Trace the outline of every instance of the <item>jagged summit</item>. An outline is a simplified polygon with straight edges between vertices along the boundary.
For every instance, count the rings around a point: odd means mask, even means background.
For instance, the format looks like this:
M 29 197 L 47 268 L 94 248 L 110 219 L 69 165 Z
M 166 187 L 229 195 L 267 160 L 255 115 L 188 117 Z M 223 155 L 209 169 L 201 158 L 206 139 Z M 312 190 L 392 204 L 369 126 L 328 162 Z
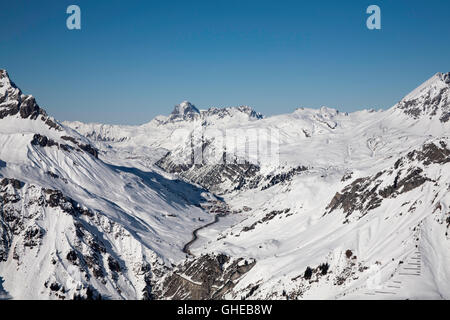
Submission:
M 206 110 L 201 111 L 203 117 L 215 117 L 219 118 L 232 117 L 239 116 L 237 115 L 243 116 L 249 120 L 257 120 L 265 118 L 262 114 L 255 111 L 249 106 L 240 106 L 238 107 L 229 107 L 221 108 L 213 107 Z
M 418 119 L 424 116 L 429 117 L 430 119 L 438 117 L 441 123 L 447 123 L 450 119 L 450 73 L 441 73 L 439 72 L 414 90 L 406 96 L 398 103 L 396 107 L 415 119 Z
M 10 79 L 9 81 L 9 76 L 6 70 L 2 69 L 0 69 L 0 83 L 2 83 L 6 81 L 8 81 L 9 83 Z
M 175 106 L 175 107 L 172 113 L 174 115 L 186 115 L 190 113 L 200 113 L 198 109 L 193 104 L 188 101 L 183 101 L 183 102 Z
M 0 69 L 0 107 L 2 106 L 6 99 L 17 100 L 17 98 L 21 95 L 21 91 L 20 90 L 11 80 L 6 70 L 4 70 Z
M 40 115 L 46 117 L 47 115 L 45 111 L 39 107 L 35 100 L 34 96 L 23 94 L 19 88 L 11 81 L 9 76 L 6 70 L 0 70 L 0 120 L 8 116 L 13 116 L 19 114 L 21 118 L 26 119 L 26 118 L 35 119 Z
M 222 119 L 228 117 L 244 116 L 250 120 L 263 119 L 263 115 L 255 111 L 249 106 L 229 107 L 220 108 L 216 107 L 212 107 L 206 110 L 201 110 L 197 109 L 195 105 L 188 101 L 183 101 L 183 102 L 175 106 L 174 109 L 168 118 L 168 122 L 176 122 L 185 120 L 189 121 L 196 120 L 204 120 L 208 121 L 214 118 Z
M 448 73 L 438 73 L 438 74 L 445 83 L 450 84 L 450 72 L 446 72 Z
M 443 73 L 439 72 L 423 83 L 418 87 L 408 94 L 403 100 L 411 100 L 420 96 L 428 94 L 430 90 L 439 90 L 450 86 L 450 73 Z
M 71 129 L 63 126 L 52 117 L 47 115 L 46 111 L 39 106 L 33 96 L 24 94 L 11 80 L 6 70 L 0 70 L 0 128 L 1 134 L 8 134 L 11 142 L 17 138 L 17 140 L 14 144 L 15 148 L 20 149 L 21 144 L 23 149 L 28 147 L 28 142 L 35 146 L 46 147 L 56 147 L 59 149 L 67 151 L 74 149 L 78 151 L 85 151 L 97 158 L 98 154 L 96 149 L 92 147 L 87 139 Z M 22 133 L 30 134 L 34 134 L 30 140 L 22 139 Z
M 10 81 L 9 75 L 7 71 L 8 70 L 2 69 L 0 69 L 0 81 L 2 80 L 6 80 Z
M 0 69 L 0 99 L 8 97 L 13 100 L 17 100 L 20 95 L 22 95 L 22 91 L 20 89 L 11 79 L 6 69 Z M 30 94 L 29 97 L 33 97 Z
M 0 120 L 9 117 L 18 117 L 22 119 L 29 119 L 34 120 L 39 119 L 46 123 L 49 127 L 57 130 L 61 130 L 60 125 L 51 117 L 49 117 L 44 109 L 40 108 L 35 99 L 32 95 L 23 94 L 19 87 L 17 87 L 10 77 L 6 70 L 0 70 Z
M 170 115 L 169 118 L 170 121 L 191 120 L 197 119 L 200 115 L 200 111 L 193 104 L 188 101 L 183 101 L 183 102 L 175 106 L 174 109 Z

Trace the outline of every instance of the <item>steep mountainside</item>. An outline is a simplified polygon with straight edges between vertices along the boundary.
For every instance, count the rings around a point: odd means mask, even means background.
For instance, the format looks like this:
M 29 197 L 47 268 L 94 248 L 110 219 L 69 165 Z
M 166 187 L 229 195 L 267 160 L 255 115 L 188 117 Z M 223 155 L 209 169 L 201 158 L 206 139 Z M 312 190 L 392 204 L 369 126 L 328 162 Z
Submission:
M 0 275 L 2 279 L 2 290 L 14 298 L 46 299 L 51 298 L 98 297 L 138 299 L 151 297 L 154 284 L 167 268 L 184 258 L 183 244 L 191 239 L 191 232 L 209 218 L 209 214 L 200 208 L 200 204 L 214 198 L 204 190 L 152 170 L 142 168 L 108 164 L 99 159 L 97 149 L 91 145 L 88 139 L 46 115 L 32 97 L 23 95 L 11 81 L 5 71 L 1 71 L 0 110 L 2 117 L 0 121 L 0 194 L 1 205 L 0 220 Z

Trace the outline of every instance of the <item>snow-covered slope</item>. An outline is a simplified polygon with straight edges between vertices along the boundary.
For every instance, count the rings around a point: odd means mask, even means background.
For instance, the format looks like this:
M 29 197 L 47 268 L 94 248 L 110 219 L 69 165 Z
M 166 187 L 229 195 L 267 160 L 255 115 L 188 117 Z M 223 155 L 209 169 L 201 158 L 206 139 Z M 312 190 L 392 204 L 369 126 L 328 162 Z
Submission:
M 18 198 L 3 205 L 25 222 L 17 233 L 3 217 L 3 239 L 7 239 L 8 257 L 0 266 L 3 290 L 15 298 L 27 296 L 10 279 L 23 279 L 24 286 L 35 282 L 23 275 L 35 271 L 32 266 L 51 257 L 59 257 L 36 282 L 43 294 L 32 291 L 33 298 L 57 297 L 55 292 L 44 286 L 88 274 L 85 280 L 76 283 L 82 290 L 67 284 L 68 296 L 87 289 L 114 298 L 204 299 L 213 298 L 251 299 L 322 298 L 386 298 L 390 299 L 423 298 L 450 298 L 450 242 L 448 231 L 450 224 L 450 140 L 449 103 L 450 75 L 438 73 L 387 111 L 364 110 L 347 114 L 325 107 L 318 109 L 299 108 L 292 113 L 265 118 L 248 107 L 200 110 L 187 101 L 177 105 L 170 116 L 160 116 L 142 126 L 121 126 L 52 121 L 58 128 L 46 125 L 47 115 L 35 120 L 12 113 L 10 103 L 0 125 L 0 137 L 4 146 L 0 154 L 0 175 L 19 180 L 4 180 L 3 199 Z M 25 261 L 16 271 L 15 247 Z M 60 191 L 64 198 L 52 206 L 51 195 Z M 96 251 L 91 239 L 101 239 L 104 249 Z M 64 211 L 68 203 L 77 209 Z M 122 231 L 111 231 L 110 224 Z M 96 278 L 99 268 L 104 277 Z M 143 271 L 133 266 L 146 265 Z M 31 241 L 33 249 L 23 245 Z M 77 225 L 83 225 L 83 232 L 79 232 Z M 49 137 L 44 144 L 41 136 Z
M 447 122 L 424 115 L 420 117 L 409 115 L 403 107 L 411 95 L 389 110 L 380 112 L 363 111 L 347 115 L 334 114 L 334 126 L 324 125 L 313 116 L 322 111 L 298 110 L 293 114 L 266 119 L 265 126 L 281 126 L 280 167 L 270 166 L 270 161 L 261 161 L 260 177 L 253 178 L 249 186 L 223 195 L 228 204 L 244 218 L 230 217 L 204 233 L 193 253 L 214 252 L 256 259 L 256 266 L 225 296 L 229 298 L 374 298 L 402 299 L 409 298 L 450 298 L 450 288 L 447 284 L 450 276 L 450 242 L 448 231 L 450 224 L 449 193 L 450 151 L 448 138 L 450 127 Z M 440 108 L 446 108 L 448 99 L 448 75 L 438 74 L 418 90 L 427 96 L 437 87 L 442 91 Z M 309 126 L 311 134 L 301 134 Z M 420 95 L 414 98 L 423 101 Z M 440 109 L 435 113 L 445 112 Z
M 190 240 L 191 232 L 209 218 L 207 213 L 200 208 L 200 203 L 207 201 L 210 196 L 205 190 L 183 182 L 151 169 L 109 164 L 99 159 L 97 151 L 86 138 L 69 128 L 46 116 L 45 112 L 37 106 L 34 99 L 21 93 L 10 80 L 6 72 L 1 70 L 0 110 L 2 115 L 0 122 L 0 190 L 2 202 L 0 220 L 0 275 L 4 281 L 3 288 L 12 298 L 70 298 L 98 294 L 112 298 L 134 298 L 151 297 L 153 283 L 165 269 L 184 258 L 182 250 L 184 243 Z
M 409 94 L 398 104 L 397 108 L 401 109 L 407 114 L 417 119 L 418 118 L 427 116 L 429 119 L 438 118 L 440 122 L 447 123 L 450 119 L 450 101 L 449 96 L 450 74 L 438 73 Z

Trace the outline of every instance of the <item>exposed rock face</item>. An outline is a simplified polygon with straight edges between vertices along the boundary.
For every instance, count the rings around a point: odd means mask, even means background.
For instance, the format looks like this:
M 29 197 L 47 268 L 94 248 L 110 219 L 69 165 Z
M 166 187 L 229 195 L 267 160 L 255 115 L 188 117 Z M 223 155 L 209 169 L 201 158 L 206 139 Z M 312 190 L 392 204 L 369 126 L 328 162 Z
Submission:
M 123 289 L 130 290 L 125 283 L 134 278 L 136 289 L 142 291 L 137 295 L 144 299 L 149 299 L 153 297 L 152 289 L 155 282 L 164 275 L 165 266 L 159 264 L 150 253 L 136 261 L 126 261 L 114 251 L 115 245 L 111 239 L 127 238 L 127 241 L 135 241 L 127 231 L 100 213 L 90 210 L 57 190 L 46 189 L 33 185 L 29 185 L 17 180 L 4 178 L 0 183 L 0 262 L 15 263 L 17 267 L 16 273 L 26 281 L 27 272 L 35 272 L 34 266 L 30 266 L 23 262 L 35 259 L 42 265 L 50 265 L 34 282 L 42 280 L 40 291 L 47 292 L 50 298 L 63 299 L 101 299 L 100 288 L 109 285 L 119 296 Z M 67 270 L 71 269 L 74 275 L 73 266 L 82 277 L 79 284 L 67 288 Z M 54 232 L 64 234 L 57 243 L 54 243 Z M 66 225 L 64 230 L 54 230 L 59 224 Z M 48 223 L 55 224 L 53 228 L 44 228 Z M 53 221 L 46 221 L 47 216 Z
M 215 299 L 223 299 L 228 292 L 234 287 L 236 282 L 245 274 L 253 268 L 256 262 L 252 260 L 238 259 L 232 259 L 225 255 L 220 254 L 218 255 L 204 255 L 194 259 L 190 260 L 179 266 L 169 275 L 165 279 L 161 289 L 158 293 L 160 298 L 165 299 L 192 300 Z
M 73 144 L 77 146 L 82 150 L 90 154 L 96 158 L 98 158 L 98 150 L 92 146 L 88 144 L 83 144 L 78 141 L 72 137 L 64 136 L 63 136 L 60 138 L 67 141 L 71 141 Z
M 61 130 L 60 126 L 51 118 L 47 116 L 46 112 L 38 106 L 34 97 L 30 95 L 24 95 L 21 91 L 10 79 L 8 73 L 4 70 L 0 70 L 0 119 L 10 116 L 18 115 L 22 118 L 35 120 L 39 117 L 51 128 L 58 130 Z
M 234 112 L 238 111 L 237 112 L 245 114 L 251 119 L 259 120 L 265 118 L 262 114 L 255 111 L 250 107 L 248 106 L 239 106 L 239 107 L 217 108 L 210 108 L 201 112 L 203 118 L 214 116 L 220 119 L 227 117 L 232 117 L 234 113 Z
M 273 176 L 270 175 L 265 178 L 265 180 L 269 180 L 269 182 L 262 187 L 261 190 L 264 190 L 283 182 L 292 180 L 292 178 L 296 175 L 300 173 L 308 170 L 308 168 L 304 166 L 299 166 L 294 168 L 293 168 L 286 172 L 280 173 Z
M 426 116 L 432 118 L 437 116 L 442 123 L 450 121 L 450 73 L 443 74 L 439 73 L 421 86 L 417 90 L 406 97 L 398 103 L 397 108 L 401 110 L 406 114 L 416 119 Z
M 427 166 L 431 164 L 444 164 L 450 162 L 450 150 L 448 149 L 447 142 L 442 140 L 443 141 L 439 141 L 439 145 L 432 143 L 428 143 L 423 146 L 421 150 L 415 150 L 407 154 L 407 158 L 411 161 L 418 161 L 423 162 L 423 164 Z M 402 163 L 401 159 L 400 162 L 395 164 L 399 167 Z
M 190 121 L 195 120 L 200 118 L 200 113 L 199 111 L 194 105 L 187 101 L 185 101 L 180 104 L 175 106 L 175 107 L 173 111 L 169 117 L 169 121 L 180 121 L 185 120 Z
M 277 216 L 281 216 L 280 215 L 289 213 L 290 209 L 288 208 L 289 209 L 281 210 L 274 210 L 265 215 L 262 219 L 255 222 L 252 225 L 244 227 L 242 230 L 242 232 L 246 232 L 252 230 L 254 230 L 257 225 L 260 224 L 267 222 L 273 219 Z
M 179 174 L 190 181 L 198 184 L 212 192 L 220 194 L 235 190 L 238 190 L 255 178 L 260 169 L 258 166 L 247 161 L 234 161 L 234 163 L 227 163 L 224 160 L 222 164 L 194 164 L 193 162 L 180 164 L 173 158 L 170 152 L 155 164 L 169 173 L 175 173 Z M 222 158 L 226 159 L 226 154 L 224 153 Z
M 237 115 L 246 115 L 249 120 L 258 120 L 263 119 L 263 115 L 259 113 L 254 111 L 251 107 L 247 106 L 231 107 L 221 108 L 217 108 L 213 107 L 206 110 L 199 110 L 191 103 L 187 101 L 183 101 L 183 102 L 175 106 L 174 109 L 167 119 L 159 123 L 162 124 L 177 122 L 182 121 L 193 121 L 197 120 L 202 121 L 204 125 L 208 125 L 210 120 L 219 119 L 223 119 L 229 117 L 231 118 Z
M 50 139 L 45 136 L 39 134 L 35 134 L 33 137 L 33 139 L 31 142 L 32 145 L 34 145 L 42 147 L 46 147 L 57 146 L 59 147 L 59 144 L 54 141 L 55 140 Z
M 293 168 L 281 169 L 276 174 L 266 175 L 260 174 L 260 166 L 245 160 L 234 157 L 231 161 L 226 152 L 222 152 L 221 160 L 219 164 L 210 163 L 209 159 L 203 159 L 203 163 L 197 164 L 194 158 L 195 157 L 194 146 L 186 151 L 181 152 L 184 154 L 191 154 L 187 161 L 180 161 L 179 154 L 182 153 L 178 150 L 174 152 L 169 152 L 155 164 L 169 173 L 175 173 L 192 182 L 200 185 L 210 191 L 219 194 L 223 194 L 237 190 L 252 189 L 260 188 L 262 190 L 268 189 L 276 185 L 289 182 L 296 176 L 310 169 L 301 165 Z M 206 141 L 197 152 L 202 152 L 207 155 L 209 152 L 210 142 Z
M 5 291 L 3 287 L 3 283 L 4 281 L 2 277 L 0 277 L 0 298 L 1 300 L 5 300 L 10 299 L 10 297 L 6 291 Z
M 40 108 L 36 102 L 35 98 L 30 95 L 23 94 L 19 88 L 10 80 L 9 76 L 5 70 L 0 70 L 0 120 L 9 117 L 17 117 L 21 119 L 29 119 L 43 122 L 51 129 L 58 131 L 63 131 L 63 128 L 52 118 L 48 116 L 44 110 Z M 60 137 L 64 140 L 72 142 L 74 146 L 62 143 L 59 143 L 40 134 L 35 134 L 32 141 L 32 145 L 37 145 L 43 147 L 47 147 L 56 146 L 64 150 L 69 151 L 73 149 L 82 150 L 87 152 L 97 158 L 98 156 L 98 151 L 90 145 L 79 142 L 75 138 L 66 136 Z
M 426 176 L 423 168 L 433 164 L 442 164 L 450 162 L 450 152 L 445 141 L 440 141 L 437 143 L 427 143 L 420 149 L 409 152 L 406 156 L 399 159 L 390 170 L 380 172 L 371 177 L 358 178 L 335 195 L 327 207 L 327 213 L 330 213 L 338 209 L 342 209 L 347 218 L 356 211 L 360 212 L 362 216 L 381 205 L 383 199 L 390 198 L 395 198 L 399 195 L 415 189 L 427 182 L 432 182 L 433 180 Z M 387 181 L 392 181 L 393 177 L 393 183 L 387 186 L 382 185 Z
M 82 144 L 75 139 L 71 137 L 62 136 L 61 139 L 72 142 L 74 146 L 67 144 L 59 143 L 45 136 L 39 134 L 35 134 L 30 144 L 42 147 L 51 147 L 55 146 L 65 151 L 69 152 L 73 150 L 81 151 L 81 150 L 86 152 L 90 154 L 96 158 L 98 158 L 98 150 L 90 145 L 86 144 Z

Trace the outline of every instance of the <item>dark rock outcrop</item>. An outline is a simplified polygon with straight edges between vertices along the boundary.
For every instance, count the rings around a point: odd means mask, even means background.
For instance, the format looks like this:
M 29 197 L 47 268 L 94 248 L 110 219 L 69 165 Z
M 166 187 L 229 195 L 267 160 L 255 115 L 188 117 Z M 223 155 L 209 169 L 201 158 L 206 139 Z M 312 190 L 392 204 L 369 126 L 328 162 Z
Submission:
M 220 194 L 235 190 L 240 190 L 246 186 L 255 188 L 257 184 L 253 184 L 253 179 L 257 177 L 260 167 L 247 161 L 239 161 L 235 160 L 234 162 L 224 161 L 220 164 L 194 164 L 193 158 L 190 163 L 177 163 L 172 157 L 170 152 L 156 163 L 160 168 L 170 173 L 175 173 L 179 174 L 183 177 L 192 182 L 198 184 L 211 191 Z M 226 153 L 223 153 L 223 159 L 226 159 Z
M 225 295 L 231 291 L 235 285 L 237 280 L 253 268 L 256 262 L 252 260 L 248 261 L 241 258 L 233 260 L 229 257 L 223 254 L 215 255 L 210 254 L 208 255 L 203 255 L 193 260 L 189 260 L 179 266 L 165 279 L 160 292 L 158 292 L 160 298 L 166 299 L 166 298 L 184 300 L 223 299 Z
M 169 116 L 167 121 L 161 122 L 164 124 L 172 122 L 201 120 L 203 125 L 208 125 L 209 119 L 214 118 L 222 119 L 228 117 L 232 117 L 236 114 L 243 114 L 247 116 L 251 120 L 258 120 L 263 119 L 263 115 L 255 111 L 250 107 L 246 106 L 219 108 L 212 107 L 206 110 L 199 111 L 194 105 L 187 101 L 185 101 L 175 106 L 173 111 Z
M 242 230 L 242 232 L 247 232 L 254 229 L 258 224 L 262 224 L 267 222 L 273 219 L 278 216 L 283 215 L 281 214 L 286 214 L 290 212 L 290 208 L 283 210 L 274 210 L 265 215 L 263 218 L 253 223 L 252 225 L 244 227 Z
M 262 187 L 261 190 L 264 190 L 269 188 L 280 183 L 282 183 L 286 181 L 291 181 L 294 176 L 300 173 L 308 170 L 308 168 L 304 166 L 300 166 L 293 168 L 286 172 L 280 173 L 273 176 L 267 176 L 265 180 L 269 180 L 269 182 Z
M 90 154 L 96 158 L 98 158 L 98 150 L 90 145 L 83 144 L 79 142 L 73 137 L 62 136 L 61 139 L 63 140 L 72 142 L 76 146 L 72 146 L 68 144 L 59 143 L 47 137 L 40 134 L 35 134 L 31 142 L 32 145 L 43 147 L 51 147 L 55 146 L 65 151 L 69 152 L 75 149 L 79 151 L 84 151 Z
M 67 264 L 75 266 L 79 269 L 85 281 L 82 288 L 78 287 L 69 292 L 52 276 L 43 284 L 50 296 L 59 299 L 97 299 L 100 295 L 94 284 L 98 281 L 102 283 L 111 282 L 118 286 L 120 278 L 127 269 L 127 264 L 116 252 L 110 239 L 104 235 L 114 230 L 114 237 L 123 236 L 124 229 L 117 229 L 113 221 L 107 222 L 111 226 L 111 231 L 104 230 L 100 221 L 106 216 L 89 209 L 57 190 L 47 189 L 24 183 L 17 180 L 4 178 L 0 182 L 0 261 L 17 262 L 17 272 L 24 272 L 20 268 L 25 256 L 38 254 L 44 242 L 49 240 L 46 235 L 53 230 L 44 230 L 41 226 L 45 208 L 47 214 L 55 214 L 54 220 L 63 215 L 69 219 L 64 221 L 68 232 L 57 241 L 69 241 L 70 250 L 63 252 L 51 252 L 48 257 L 53 268 L 60 268 Z M 132 270 L 137 278 L 141 278 L 146 282 L 144 298 L 152 298 L 152 290 L 156 281 L 161 279 L 168 271 L 156 260 L 145 262 L 143 257 L 142 263 L 143 267 L 138 271 Z
M 51 128 L 60 131 L 62 130 L 60 126 L 48 116 L 45 111 L 39 107 L 34 97 L 30 95 L 23 94 L 19 88 L 11 81 L 6 70 L 0 70 L 0 88 L 4 88 L 4 94 L 0 94 L 0 119 L 10 116 L 18 115 L 23 119 L 28 119 L 35 120 L 39 118 Z
M 442 140 L 437 143 L 427 143 L 420 148 L 410 152 L 405 156 L 397 160 L 392 169 L 380 172 L 371 177 L 358 178 L 348 185 L 342 191 L 337 192 L 326 208 L 327 214 L 338 209 L 342 209 L 348 218 L 355 211 L 361 212 L 362 216 L 381 205 L 383 199 L 390 198 L 396 198 L 398 195 L 409 192 L 432 180 L 425 175 L 424 168 L 433 164 L 444 164 L 450 162 L 450 151 L 447 147 L 447 142 Z M 392 185 L 382 188 L 380 186 L 383 182 L 394 177 Z M 418 162 L 419 166 L 414 163 Z
M 404 99 L 398 103 L 397 108 L 401 110 L 408 115 L 415 119 L 418 119 L 423 116 L 434 117 L 438 114 L 440 114 L 439 120 L 443 123 L 450 121 L 450 100 L 449 96 L 450 92 L 450 86 L 449 81 L 450 77 L 450 73 L 443 74 L 439 72 L 435 77 L 436 81 L 440 81 L 445 86 L 440 86 L 439 92 L 435 92 L 431 88 L 427 91 L 425 87 L 421 96 L 408 98 Z
M 61 139 L 72 142 L 74 145 L 78 146 L 81 150 L 85 151 L 90 154 L 96 158 L 98 158 L 98 150 L 92 146 L 88 144 L 83 144 L 76 140 L 75 138 L 66 136 L 62 136 Z

